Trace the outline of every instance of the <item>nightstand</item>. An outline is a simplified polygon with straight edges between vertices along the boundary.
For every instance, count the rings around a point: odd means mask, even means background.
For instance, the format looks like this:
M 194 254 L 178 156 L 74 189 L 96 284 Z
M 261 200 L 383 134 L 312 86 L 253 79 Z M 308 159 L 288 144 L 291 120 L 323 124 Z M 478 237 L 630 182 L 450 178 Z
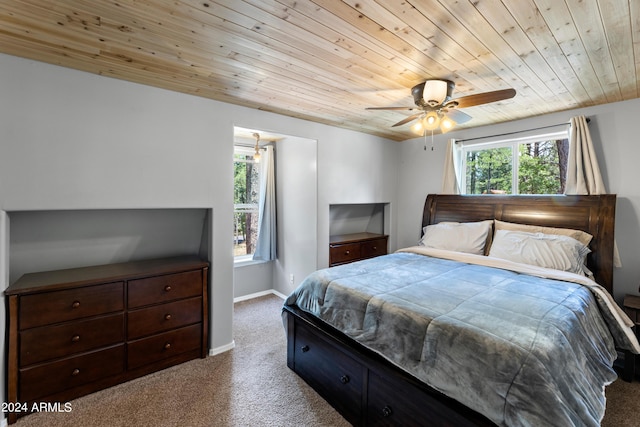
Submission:
M 330 236 L 329 255 L 329 267 L 387 254 L 388 236 L 381 234 L 364 232 L 359 233 L 336 235 Z
M 637 337 L 639 336 L 640 314 L 640 296 L 627 294 L 624 298 L 623 305 L 623 309 L 634 323 L 634 330 Z M 632 381 L 635 375 L 636 355 L 628 351 L 624 351 L 624 357 L 625 361 L 624 365 L 624 369 L 622 377 L 625 381 Z

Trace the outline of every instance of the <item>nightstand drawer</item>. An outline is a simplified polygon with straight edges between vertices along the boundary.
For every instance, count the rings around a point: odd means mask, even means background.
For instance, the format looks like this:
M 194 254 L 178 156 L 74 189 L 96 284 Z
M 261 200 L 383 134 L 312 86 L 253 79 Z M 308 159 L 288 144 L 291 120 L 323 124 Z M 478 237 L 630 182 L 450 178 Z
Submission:
M 183 353 L 192 350 L 199 349 L 201 344 L 201 324 L 197 324 L 135 341 L 127 344 L 128 356 L 128 369 L 133 369 Z
M 19 400 L 23 402 L 30 401 L 68 389 L 124 372 L 124 344 L 114 347 L 54 362 L 20 370 L 20 383 Z
M 382 239 L 371 240 L 362 242 L 361 247 L 361 252 L 362 258 L 370 258 L 379 256 L 387 254 L 387 238 L 380 238 Z
M 111 283 L 81 288 L 47 292 L 25 296 L 21 298 L 20 313 L 20 330 L 87 317 L 119 311 L 124 309 L 123 294 L 123 282 Z
M 145 336 L 195 323 L 202 321 L 202 298 L 198 297 L 160 305 L 134 311 L 130 311 L 127 316 L 128 321 L 127 326 L 129 339 L 136 339 Z
M 128 304 L 129 308 L 137 307 L 180 299 L 200 295 L 202 294 L 202 272 L 199 270 L 158 276 L 142 279 L 128 281 Z
M 349 244 L 330 244 L 330 265 L 341 263 L 353 261 L 359 259 L 361 256 L 361 243 L 353 243 Z
M 52 326 L 47 326 L 29 329 L 20 333 L 20 358 L 21 368 L 36 363 L 59 358 L 122 342 L 124 338 L 124 313 L 119 314 Z
M 388 236 L 375 233 L 364 232 L 362 233 L 357 233 L 337 235 L 330 236 L 329 253 L 329 267 L 375 257 L 387 254 Z

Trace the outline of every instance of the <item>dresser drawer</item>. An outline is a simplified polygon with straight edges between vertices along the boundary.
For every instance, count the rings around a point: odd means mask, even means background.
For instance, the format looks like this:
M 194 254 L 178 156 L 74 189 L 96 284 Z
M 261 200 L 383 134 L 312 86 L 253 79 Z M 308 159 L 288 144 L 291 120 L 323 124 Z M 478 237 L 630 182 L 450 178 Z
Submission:
M 361 256 L 361 243 L 352 243 L 348 244 L 330 244 L 330 264 L 335 264 L 353 261 L 359 259 Z
M 384 238 L 373 240 L 361 242 L 361 254 L 362 258 L 370 258 L 378 256 L 387 254 L 387 240 L 388 239 Z
M 340 351 L 334 346 L 305 329 L 296 328 L 294 356 L 295 372 L 306 381 L 350 422 L 355 425 L 360 425 L 364 370 L 366 369 L 356 361 Z
M 19 326 L 21 330 L 51 324 L 124 310 L 123 291 L 123 282 L 111 283 L 80 288 L 48 292 L 23 296 L 20 302 Z
M 147 308 L 130 311 L 127 315 L 127 327 L 129 339 L 134 339 L 160 332 L 199 322 L 202 320 L 202 297 L 197 297 L 164 304 Z
M 46 364 L 38 365 L 31 368 L 21 369 L 19 373 L 20 379 L 19 402 L 32 401 L 42 397 L 124 372 L 124 345 L 117 346 Z
M 20 332 L 20 358 L 21 368 L 35 363 L 59 358 L 118 343 L 124 341 L 124 313 L 84 320 L 71 323 L 66 323 L 53 326 L 46 326 L 30 329 Z
M 128 282 L 128 307 L 130 308 L 142 306 L 200 295 L 202 294 L 202 274 L 201 270 L 191 271 L 173 274 L 163 275 L 142 279 L 132 280 Z
M 128 356 L 128 369 L 133 369 L 158 361 L 192 350 L 199 349 L 201 345 L 202 333 L 201 324 L 197 324 L 134 341 L 127 344 Z

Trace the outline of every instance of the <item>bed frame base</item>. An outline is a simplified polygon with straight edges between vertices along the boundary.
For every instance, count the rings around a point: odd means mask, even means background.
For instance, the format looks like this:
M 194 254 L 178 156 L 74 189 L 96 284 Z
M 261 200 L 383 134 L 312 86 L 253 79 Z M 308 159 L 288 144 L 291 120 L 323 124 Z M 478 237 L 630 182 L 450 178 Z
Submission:
M 427 386 L 406 372 L 392 365 L 376 353 L 355 342 L 334 328 L 316 319 L 294 306 L 287 306 L 282 310 L 285 315 L 288 341 L 287 365 L 302 378 L 354 426 L 425 426 L 496 426 L 490 420 L 456 401 Z

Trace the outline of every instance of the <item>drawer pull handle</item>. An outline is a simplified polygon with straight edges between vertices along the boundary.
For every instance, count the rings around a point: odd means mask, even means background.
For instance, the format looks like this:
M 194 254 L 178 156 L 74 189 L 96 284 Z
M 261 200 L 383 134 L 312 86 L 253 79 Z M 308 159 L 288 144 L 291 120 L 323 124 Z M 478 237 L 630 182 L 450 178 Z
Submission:
M 309 351 L 310 349 L 308 345 L 304 345 L 301 347 L 301 351 L 304 353 Z
M 71 339 L 72 342 L 76 342 L 80 341 L 80 336 L 78 335 L 74 335 Z
M 76 376 L 80 374 L 80 370 L 77 368 L 73 370 L 71 374 L 72 376 Z
M 166 343 L 164 346 L 165 351 L 166 350 L 169 350 L 171 348 L 171 344 L 170 343 Z
M 172 287 L 169 285 L 166 285 L 164 289 L 167 293 L 168 292 L 172 290 Z
M 75 309 L 76 308 L 80 307 L 80 302 L 76 300 L 72 303 L 71 307 Z
M 374 251 L 377 251 L 377 247 L 375 245 L 373 248 Z
M 393 411 L 392 411 L 391 407 L 387 406 L 386 406 L 382 409 L 382 413 L 383 417 L 387 417 L 391 416 Z
M 340 380 L 342 384 L 346 384 L 349 383 L 350 379 L 348 375 L 345 375 L 341 376 Z
M 167 314 L 164 316 L 165 320 L 171 320 L 172 317 L 171 314 Z
M 347 249 L 345 252 L 345 255 L 349 255 L 350 253 L 349 249 L 348 251 Z

